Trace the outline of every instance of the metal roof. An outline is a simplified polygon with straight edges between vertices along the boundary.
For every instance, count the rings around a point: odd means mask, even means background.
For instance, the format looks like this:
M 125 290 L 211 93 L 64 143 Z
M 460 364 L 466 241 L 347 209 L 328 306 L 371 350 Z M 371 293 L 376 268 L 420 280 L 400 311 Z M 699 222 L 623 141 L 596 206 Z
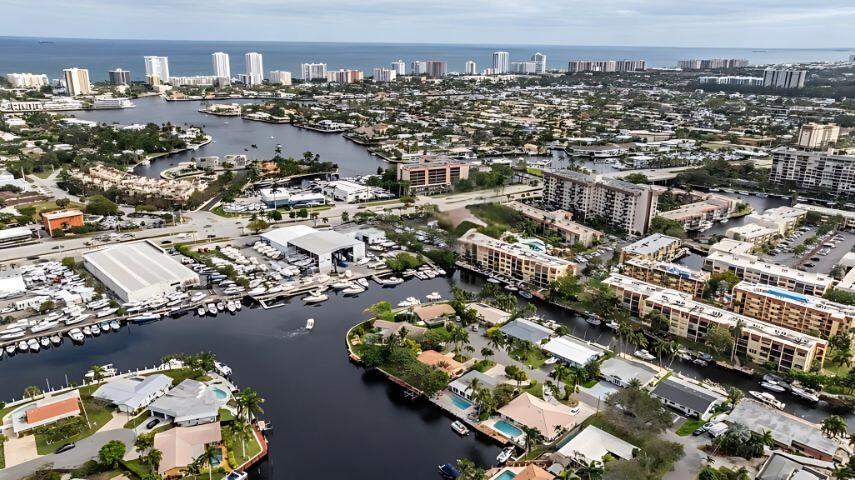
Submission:
M 126 292 L 136 291 L 154 284 L 170 284 L 187 282 L 193 279 L 198 279 L 198 274 L 189 269 L 154 245 L 147 241 L 141 241 L 108 247 L 104 249 L 87 253 L 83 255 L 85 262 L 98 270 L 104 275 L 111 279 Z

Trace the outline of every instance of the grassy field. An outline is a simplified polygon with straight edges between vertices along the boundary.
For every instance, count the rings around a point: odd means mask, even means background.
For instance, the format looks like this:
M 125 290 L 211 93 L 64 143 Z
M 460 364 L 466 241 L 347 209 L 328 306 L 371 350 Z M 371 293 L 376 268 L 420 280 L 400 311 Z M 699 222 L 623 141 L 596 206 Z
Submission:
M 226 428 L 222 430 L 223 442 L 232 454 L 237 465 L 231 467 L 236 468 L 244 463 L 256 455 L 261 451 L 261 447 L 254 433 L 243 442 L 233 436 L 230 429 Z
M 183 380 L 187 379 L 191 379 L 201 381 L 206 381 L 211 379 L 206 376 L 202 375 L 200 376 L 197 371 L 189 368 L 183 368 L 181 369 L 175 369 L 163 372 L 163 374 L 173 379 L 173 386 L 180 384 Z
M 697 419 L 693 419 L 689 418 L 677 429 L 676 434 L 679 436 L 687 436 L 691 435 L 694 431 L 705 423 L 704 421 Z
M 151 412 L 147 410 L 145 411 L 124 424 L 124 428 L 129 429 L 133 429 L 147 421 L 150 418 Z

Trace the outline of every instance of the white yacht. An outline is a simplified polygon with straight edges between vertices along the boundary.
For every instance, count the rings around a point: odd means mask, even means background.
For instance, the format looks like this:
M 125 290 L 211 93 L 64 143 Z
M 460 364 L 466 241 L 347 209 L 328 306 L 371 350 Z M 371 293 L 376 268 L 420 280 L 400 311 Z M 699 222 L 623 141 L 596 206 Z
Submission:
M 818 394 L 814 391 L 805 387 L 793 385 L 791 388 L 791 393 L 796 396 L 814 403 L 818 402 L 820 400 Z
M 428 301 L 438 301 L 442 299 L 442 296 L 437 292 L 433 292 L 425 296 Z
M 328 296 L 322 292 L 318 290 L 312 290 L 307 297 L 303 297 L 303 301 L 308 304 L 319 303 L 328 300 Z
M 396 305 L 399 307 L 412 307 L 420 304 L 421 302 L 418 298 L 412 297 L 408 297 L 403 301 L 400 302 Z
M 356 295 L 364 292 L 366 290 L 360 286 L 351 284 L 353 285 L 342 290 L 341 290 L 343 294 L 348 295 Z
M 315 320 L 312 318 L 307 319 L 306 328 L 308 330 L 312 330 L 314 327 Z
M 759 401 L 763 403 L 783 411 L 785 404 L 776 399 L 773 395 L 767 392 L 755 391 L 749 391 L 749 394 L 756 398 Z
M 74 328 L 68 332 L 68 336 L 75 342 L 83 342 L 84 340 L 84 335 L 80 329 L 76 328 Z
M 27 341 L 27 345 L 30 351 L 34 352 L 38 352 L 41 348 L 37 340 L 35 339 L 31 339 Z
M 764 381 L 760 383 L 760 386 L 766 389 L 778 393 L 783 393 L 786 389 L 785 387 L 776 382 Z

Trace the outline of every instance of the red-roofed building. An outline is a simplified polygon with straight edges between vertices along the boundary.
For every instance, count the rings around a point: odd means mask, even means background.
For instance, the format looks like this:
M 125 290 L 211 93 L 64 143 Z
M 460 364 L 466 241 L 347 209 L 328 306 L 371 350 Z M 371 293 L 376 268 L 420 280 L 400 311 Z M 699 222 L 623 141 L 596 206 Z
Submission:
M 69 209 L 67 210 L 57 210 L 49 212 L 45 212 L 41 213 L 45 229 L 49 235 L 54 236 L 55 231 L 60 230 L 64 231 L 76 226 L 84 226 L 84 220 L 83 214 L 80 210 L 74 209 Z
M 31 424 L 39 423 L 59 417 L 78 415 L 80 411 L 77 398 L 68 398 L 64 400 L 31 409 L 27 411 L 27 422 Z
M 10 413 L 13 433 L 19 435 L 38 427 L 51 424 L 63 419 L 77 416 L 81 414 L 79 390 L 73 390 L 54 396 L 40 399 L 23 405 Z

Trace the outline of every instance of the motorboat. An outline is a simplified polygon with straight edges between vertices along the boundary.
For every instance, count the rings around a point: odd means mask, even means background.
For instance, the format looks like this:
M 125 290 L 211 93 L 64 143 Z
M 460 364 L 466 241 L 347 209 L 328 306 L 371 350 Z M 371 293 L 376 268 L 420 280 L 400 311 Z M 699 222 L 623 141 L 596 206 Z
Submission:
M 203 316 L 205 315 L 207 311 L 205 307 L 201 306 L 197 308 L 197 313 L 199 316 Z
M 408 297 L 403 301 L 400 302 L 396 305 L 399 307 L 412 307 L 420 304 L 421 302 L 418 298 L 412 297 Z
M 366 290 L 360 286 L 354 285 L 351 286 L 342 290 L 342 293 L 346 295 L 356 295 L 364 292 Z
M 11 355 L 15 353 L 17 349 L 16 345 L 14 344 L 10 344 L 5 347 L 5 351 L 7 355 Z
M 27 341 L 27 345 L 30 351 L 34 352 L 39 352 L 41 347 L 40 348 L 39 342 L 35 339 L 31 339 Z
M 48 348 L 51 346 L 51 342 L 49 337 L 43 337 L 39 339 L 39 342 L 42 348 Z
M 242 309 L 242 304 L 240 300 L 236 300 L 234 301 L 236 309 L 239 311 Z
M 780 384 L 776 382 L 762 381 L 764 382 L 760 382 L 760 386 L 766 389 L 778 393 L 786 392 L 786 388 Z
M 235 313 L 237 309 L 237 308 L 234 301 L 233 300 L 229 300 L 226 304 L 226 309 L 231 313 Z
M 58 322 L 55 320 L 51 321 L 43 321 L 30 328 L 31 333 L 37 333 L 49 330 L 57 326 Z
M 518 293 L 521 297 L 528 300 L 533 298 L 533 295 L 529 292 L 525 290 L 520 289 Z
M 387 278 L 382 281 L 383 286 L 395 286 L 400 284 L 404 282 L 403 278 L 393 276 Z
M 497 278 L 491 277 L 487 279 L 487 282 L 494 284 L 500 284 L 501 282 Z
M 587 317 L 586 317 L 585 321 L 589 324 L 593 326 L 599 326 L 603 323 L 600 317 L 596 315 L 591 315 Z
M 101 332 L 100 327 L 96 324 L 94 324 L 90 326 L 90 330 L 93 336 L 99 336 Z
M 606 323 L 606 327 L 614 331 L 617 331 L 620 327 L 619 323 L 615 320 L 611 320 Z
M 150 314 L 145 314 L 132 317 L 127 320 L 135 324 L 142 324 L 158 320 L 161 318 L 161 315 L 157 313 L 148 313 Z
M 511 292 L 516 292 L 520 289 L 518 287 L 509 284 L 504 287 L 505 290 Z
M 312 318 L 308 318 L 306 324 L 306 328 L 307 330 L 311 330 L 314 328 L 315 320 Z
M 439 465 L 437 467 L 440 475 L 444 478 L 450 480 L 456 479 L 460 476 L 460 472 L 454 465 L 446 463 L 448 464 Z
M 118 371 L 111 362 L 110 364 L 100 365 L 100 376 L 103 378 L 112 377 L 118 374 Z M 91 369 L 85 373 L 84 377 L 88 379 L 94 379 L 95 375 L 95 371 Z
M 512 457 L 515 452 L 515 448 L 512 446 L 507 447 L 500 452 L 496 459 L 498 464 L 501 465 L 508 461 Z
M 113 314 L 117 311 L 117 308 L 108 307 L 101 310 L 99 310 L 96 314 L 96 318 L 103 318 Z
M 85 326 L 84 328 L 83 326 L 82 333 L 86 336 L 90 336 L 92 335 L 92 331 L 91 327 L 87 326 Z
M 426 299 L 429 301 L 438 301 L 442 299 L 442 296 L 437 292 L 431 292 L 430 294 L 426 295 Z
M 817 393 L 810 389 L 794 385 L 791 388 L 791 393 L 796 396 L 809 401 L 815 403 L 819 401 L 819 397 Z
M 121 329 L 121 325 L 120 324 L 117 320 L 114 320 L 109 323 L 110 328 L 114 331 L 117 331 Z
M 221 376 L 228 377 L 232 375 L 232 369 L 225 364 L 215 360 L 214 365 L 215 369 Z
M 656 357 L 650 353 L 645 349 L 641 349 L 634 352 L 633 355 L 643 360 L 650 361 L 655 359 Z
M 352 283 L 348 281 L 341 281 L 331 284 L 332 288 L 336 290 L 342 290 L 352 286 Z
M 68 336 L 73 340 L 71 341 L 77 342 L 79 343 L 84 341 L 84 335 L 79 328 L 74 328 L 68 332 Z
M 783 411 L 785 404 L 776 399 L 773 395 L 767 392 L 757 391 L 749 391 L 749 394 L 756 398 L 760 402 L 778 409 Z
M 107 306 L 110 304 L 110 300 L 105 298 L 87 303 L 86 307 L 92 310 L 97 310 Z
M 108 333 L 112 330 L 110 326 L 109 322 L 105 321 L 106 322 L 100 322 L 99 327 L 103 333 Z
M 318 290 L 312 290 L 307 297 L 303 297 L 303 301 L 308 304 L 319 303 L 325 301 L 329 298 L 326 294 Z
M 216 303 L 216 309 L 219 311 L 224 311 L 226 307 L 224 302 L 221 301 Z
M 203 292 L 195 292 L 190 298 L 190 302 L 195 303 L 200 301 L 205 298 L 207 294 Z
M 29 350 L 29 345 L 27 341 L 26 341 L 21 340 L 17 345 L 17 349 L 22 352 L 25 352 Z
M 356 283 L 366 289 L 369 288 L 369 283 L 367 279 L 365 278 L 360 278 L 356 280 Z
M 217 313 L 217 309 L 216 304 L 212 303 L 208 303 L 210 304 L 207 304 L 207 312 L 212 315 L 216 315 Z
M 23 331 L 17 331 L 15 332 L 11 332 L 0 335 L 0 340 L 11 340 L 17 338 L 23 337 L 26 333 Z
M 469 430 L 462 422 L 458 420 L 459 421 L 455 421 L 451 424 L 451 428 L 457 433 L 462 436 L 466 436 L 469 434 Z

